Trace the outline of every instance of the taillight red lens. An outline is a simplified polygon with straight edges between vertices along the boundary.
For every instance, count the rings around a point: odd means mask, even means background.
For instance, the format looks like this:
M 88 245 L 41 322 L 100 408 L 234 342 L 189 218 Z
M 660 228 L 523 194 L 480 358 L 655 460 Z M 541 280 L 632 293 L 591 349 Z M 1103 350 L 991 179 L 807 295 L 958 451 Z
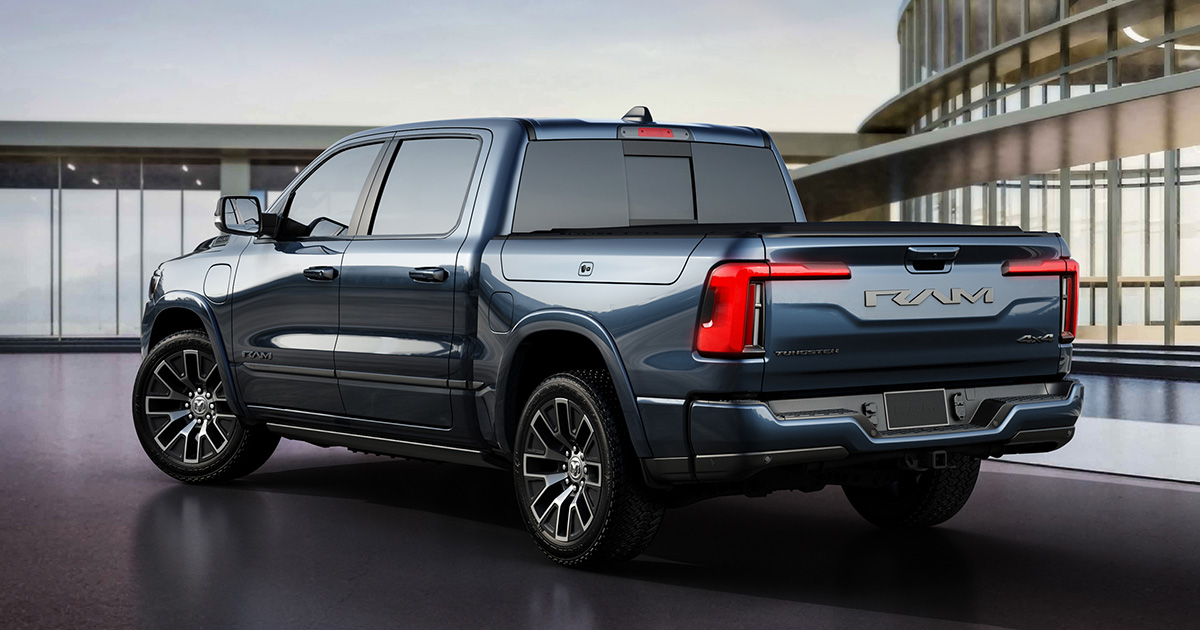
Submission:
M 1009 261 L 1003 264 L 1002 271 L 1004 275 L 1055 275 L 1060 276 L 1061 323 L 1060 342 L 1069 343 L 1075 339 L 1077 330 L 1079 283 L 1079 267 L 1077 262 L 1069 258 L 1028 261 Z
M 705 291 L 696 346 L 699 353 L 706 356 L 733 357 L 751 356 L 762 352 L 760 336 L 763 322 L 764 284 L 767 280 L 840 279 L 850 278 L 850 269 L 842 263 L 791 263 L 735 262 L 718 265 L 710 272 Z
M 849 268 L 844 263 L 770 263 L 770 276 L 771 280 L 784 279 L 847 279 L 851 277 Z
M 716 267 L 710 272 L 705 292 L 701 321 L 697 336 L 697 349 L 699 353 L 712 356 L 733 356 L 746 354 L 747 347 L 753 345 L 752 322 L 755 293 L 750 285 L 752 281 L 770 278 L 770 265 L 761 263 L 728 263 Z

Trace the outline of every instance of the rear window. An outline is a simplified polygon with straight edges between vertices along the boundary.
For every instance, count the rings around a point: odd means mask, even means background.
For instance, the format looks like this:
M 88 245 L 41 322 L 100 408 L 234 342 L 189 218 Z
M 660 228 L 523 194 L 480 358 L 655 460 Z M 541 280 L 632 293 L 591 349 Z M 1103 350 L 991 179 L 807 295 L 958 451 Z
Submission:
M 664 141 L 570 140 L 531 142 L 528 147 L 517 197 L 513 232 L 527 232 L 564 228 L 601 228 L 659 224 L 795 222 L 787 181 L 771 149 L 745 146 Z

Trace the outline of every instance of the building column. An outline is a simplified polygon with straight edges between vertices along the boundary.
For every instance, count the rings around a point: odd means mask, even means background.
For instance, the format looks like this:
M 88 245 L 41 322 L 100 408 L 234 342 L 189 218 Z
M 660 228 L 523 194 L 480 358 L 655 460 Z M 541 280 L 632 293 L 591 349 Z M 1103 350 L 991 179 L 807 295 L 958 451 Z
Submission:
M 1071 205 L 1072 199 L 1071 191 L 1072 173 L 1070 166 L 1059 169 L 1059 180 L 1060 188 L 1059 192 L 1060 232 L 1069 247 L 1072 241 L 1071 227 L 1072 211 Z M 1064 68 L 1070 65 L 1069 33 L 1065 29 L 1060 36 L 1060 66 Z M 1064 72 L 1059 79 L 1059 100 L 1065 100 L 1071 98 L 1071 89 L 1069 75 Z M 1060 20 L 1066 19 L 1069 10 L 1067 0 L 1060 0 Z
M 250 163 L 248 157 L 233 157 L 221 156 L 220 170 L 221 196 L 237 195 L 241 196 L 250 195 Z
M 1179 270 L 1179 203 L 1178 172 L 1179 152 L 1176 148 L 1164 151 L 1163 192 L 1164 209 L 1163 222 L 1164 324 L 1164 344 L 1169 346 L 1176 344 L 1176 328 L 1180 310 L 1177 277 Z M 1176 75 L 1174 41 L 1170 41 L 1165 44 L 1164 57 L 1164 76 Z M 1164 17 L 1164 31 L 1172 34 L 1175 29 L 1174 9 L 1168 8 Z M 1166 135 L 1169 141 L 1173 136 L 1172 117 L 1168 117 Z
M 1121 159 L 1107 161 L 1107 248 L 1108 248 L 1106 277 L 1108 289 L 1107 310 L 1107 343 L 1118 344 L 1118 330 L 1121 314 L 1121 289 L 1119 280 L 1121 267 L 1122 224 L 1121 201 Z
M 1107 311 L 1107 342 L 1111 344 L 1119 343 L 1118 332 L 1121 315 L 1121 287 L 1119 281 L 1121 266 L 1122 223 L 1121 200 L 1121 159 L 1107 161 L 1107 196 L 1108 200 L 1107 217 L 1108 264 L 1106 277 L 1108 288 Z M 1118 63 L 1117 58 L 1109 58 L 1106 64 L 1108 89 L 1119 87 Z M 1108 27 L 1108 50 L 1113 51 L 1118 48 L 1117 25 L 1110 23 Z M 1115 133 L 1110 128 L 1109 133 Z

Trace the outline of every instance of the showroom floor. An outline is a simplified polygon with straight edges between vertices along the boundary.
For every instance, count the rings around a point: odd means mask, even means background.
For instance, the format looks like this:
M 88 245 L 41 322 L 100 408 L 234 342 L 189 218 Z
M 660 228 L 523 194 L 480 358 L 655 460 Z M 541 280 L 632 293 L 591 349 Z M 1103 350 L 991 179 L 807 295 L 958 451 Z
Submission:
M 128 415 L 129 390 L 139 358 L 136 354 L 0 354 L 0 626 L 7 628 L 351 628 L 420 627 L 602 628 L 611 627 L 1089 628 L 1195 627 L 1200 611 L 1200 485 L 989 461 L 970 504 L 950 523 L 927 532 L 900 534 L 876 530 L 858 518 L 835 488 L 817 494 L 779 493 L 763 499 L 723 498 L 672 511 L 648 552 L 615 572 L 596 574 L 562 569 L 540 556 L 520 524 L 505 472 L 387 459 L 286 441 L 261 472 L 224 487 L 185 487 L 155 470 L 136 444 Z M 1090 378 L 1086 415 L 1106 419 L 1198 421 L 1200 385 Z M 1131 444 L 1121 449 L 1133 461 L 1163 457 Z M 1200 468 L 1200 460 L 1188 453 L 1177 466 Z M 1168 418 L 1158 412 L 1169 389 Z

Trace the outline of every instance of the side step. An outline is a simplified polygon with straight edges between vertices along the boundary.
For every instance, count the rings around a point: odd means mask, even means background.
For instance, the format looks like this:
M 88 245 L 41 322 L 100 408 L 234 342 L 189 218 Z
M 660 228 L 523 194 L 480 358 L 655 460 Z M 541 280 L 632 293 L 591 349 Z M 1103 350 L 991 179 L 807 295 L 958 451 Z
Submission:
M 480 451 L 455 447 L 431 445 L 401 440 L 267 422 L 266 426 L 273 432 L 285 437 L 312 443 L 321 446 L 340 446 L 356 450 L 408 458 L 464 464 L 493 468 L 497 466 L 488 455 Z

